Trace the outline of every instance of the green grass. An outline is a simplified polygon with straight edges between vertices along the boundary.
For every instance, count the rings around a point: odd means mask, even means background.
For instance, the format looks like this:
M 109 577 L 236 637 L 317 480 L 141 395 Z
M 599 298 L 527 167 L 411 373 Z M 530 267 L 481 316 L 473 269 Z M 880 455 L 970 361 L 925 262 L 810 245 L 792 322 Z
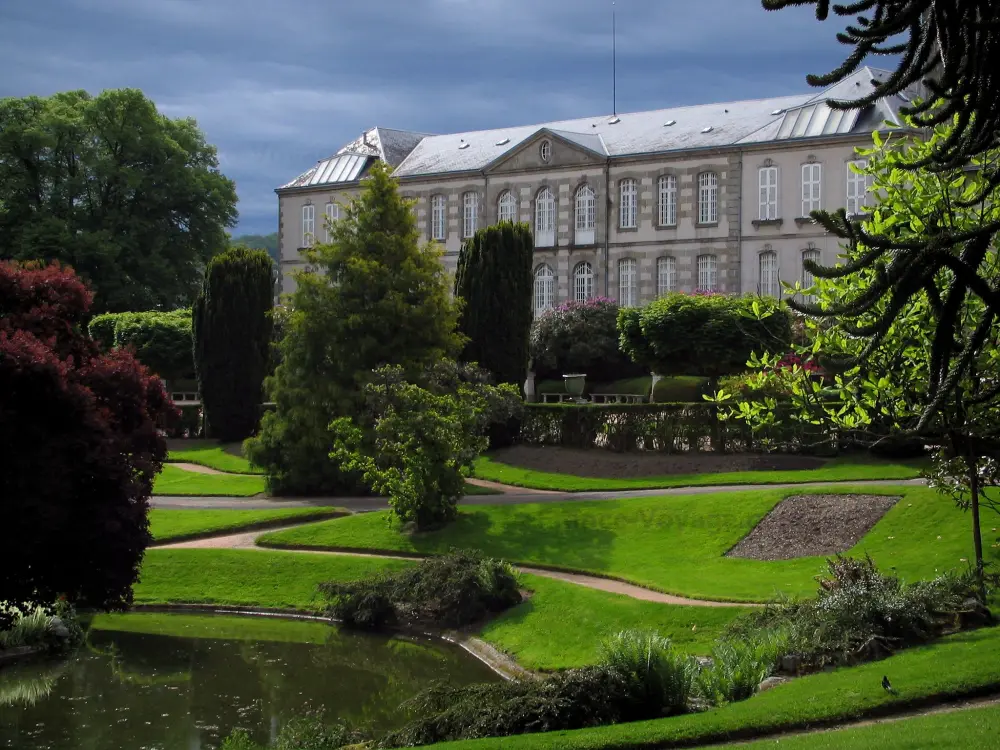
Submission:
M 995 745 L 1000 730 L 1000 706 L 990 706 L 917 717 L 874 725 L 760 741 L 747 744 L 721 746 L 720 750 L 738 747 L 750 749 L 769 747 L 777 747 L 787 750 L 869 750 L 874 747 L 883 750 L 910 750 L 915 747 L 924 750 L 963 748 L 983 748 Z
M 172 443 L 176 446 L 183 444 L 183 447 L 177 447 L 169 452 L 168 461 L 194 463 L 228 473 L 245 474 L 264 474 L 263 470 L 251 466 L 248 460 L 241 455 L 235 455 L 230 451 L 234 450 L 233 446 L 222 445 L 215 441 L 205 440 L 186 440 Z
M 762 734 L 885 713 L 936 698 L 956 697 L 1000 690 L 1000 628 L 989 628 L 949 637 L 930 645 L 906 650 L 884 661 L 802 677 L 746 700 L 700 714 L 580 730 L 439 744 L 433 747 L 469 750 L 536 750 L 540 749 L 579 750 L 690 746 L 703 743 L 741 739 Z M 890 676 L 898 694 L 886 694 L 880 684 L 883 673 Z M 952 743 L 941 747 L 977 747 L 991 745 Z M 898 747 L 925 747 L 920 743 Z
M 249 497 L 265 492 L 265 481 L 263 476 L 239 474 L 211 475 L 187 471 L 166 463 L 154 482 L 153 495 L 178 496 L 204 496 Z
M 538 471 L 505 464 L 486 455 L 476 460 L 475 477 L 482 479 L 518 487 L 569 492 L 590 492 L 721 485 L 760 485 L 802 482 L 821 482 L 913 479 L 919 476 L 923 462 L 915 461 L 890 462 L 864 456 L 856 456 L 832 459 L 820 469 L 771 471 L 749 471 L 706 474 L 668 475 L 653 477 L 627 478 L 619 479 L 586 477 Z
M 182 539 L 215 532 L 236 531 L 242 529 L 260 528 L 267 524 L 276 525 L 283 521 L 293 522 L 298 521 L 320 520 L 331 515 L 341 515 L 345 512 L 337 509 L 321 508 L 296 508 L 277 510 L 242 510 L 152 509 L 149 514 L 151 532 L 155 541 L 160 542 Z
M 250 606 L 318 611 L 324 607 L 324 599 L 317 593 L 317 584 L 330 580 L 353 580 L 378 571 L 397 570 L 411 564 L 404 561 L 244 550 L 212 549 L 153 549 L 147 550 L 141 570 L 141 580 L 134 588 L 135 604 L 162 604 L 187 603 Z
M 382 550 L 427 554 L 444 552 L 452 547 L 475 548 L 507 560 L 613 576 L 671 593 L 693 597 L 738 601 L 763 601 L 777 594 L 806 595 L 815 592 L 814 576 L 825 567 L 822 557 L 770 562 L 731 558 L 723 555 L 781 500 L 803 490 L 781 489 L 621 500 L 468 507 L 460 510 L 459 518 L 441 530 L 416 534 L 401 533 L 399 526 L 386 523 L 386 513 L 366 513 L 265 535 L 261 541 L 267 545 Z M 904 496 L 851 552 L 857 554 L 870 553 L 883 568 L 894 568 L 908 580 L 933 577 L 938 571 L 965 566 L 961 559 L 971 556 L 970 518 L 931 490 L 921 487 L 839 488 L 838 492 L 858 492 Z M 986 524 L 988 558 L 1000 561 L 999 552 Z
M 487 624 L 480 634 L 482 638 L 515 657 L 519 664 L 529 669 L 547 671 L 581 666 L 596 663 L 599 643 L 607 635 L 625 629 L 651 629 L 671 638 L 676 646 L 689 653 L 705 656 L 725 625 L 745 610 L 741 608 L 720 608 L 664 605 L 612 594 L 538 576 L 523 575 L 523 584 L 534 592 L 531 598 Z
M 175 636 L 189 638 L 304 643 L 324 643 L 331 635 L 331 626 L 323 622 L 281 619 L 268 617 L 224 616 L 226 615 L 144 612 L 133 612 L 120 614 L 98 614 L 94 616 L 90 626 L 92 630 Z
M 464 486 L 464 496 L 482 496 L 503 494 L 501 490 L 488 487 L 483 487 L 466 482 Z

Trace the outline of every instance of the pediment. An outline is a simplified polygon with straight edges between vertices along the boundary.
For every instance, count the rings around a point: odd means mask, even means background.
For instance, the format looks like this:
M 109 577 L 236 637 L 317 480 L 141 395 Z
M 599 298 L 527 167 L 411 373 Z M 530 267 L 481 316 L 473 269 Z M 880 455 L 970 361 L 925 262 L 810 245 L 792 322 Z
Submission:
M 518 172 L 529 170 L 552 169 L 603 164 L 607 157 L 607 152 L 602 138 L 598 134 L 577 133 L 541 128 L 487 167 L 485 171 L 491 174 Z M 543 158 L 542 145 L 545 141 L 549 143 L 548 160 Z

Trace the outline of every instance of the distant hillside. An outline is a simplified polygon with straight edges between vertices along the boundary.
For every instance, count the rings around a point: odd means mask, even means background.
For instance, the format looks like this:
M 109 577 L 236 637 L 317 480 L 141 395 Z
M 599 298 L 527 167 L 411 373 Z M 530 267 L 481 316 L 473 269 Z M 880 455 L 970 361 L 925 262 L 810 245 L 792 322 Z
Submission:
M 276 232 L 266 235 L 248 234 L 232 238 L 231 244 L 236 245 L 242 245 L 256 249 L 265 249 L 269 254 L 276 264 L 280 264 L 278 241 L 278 234 Z

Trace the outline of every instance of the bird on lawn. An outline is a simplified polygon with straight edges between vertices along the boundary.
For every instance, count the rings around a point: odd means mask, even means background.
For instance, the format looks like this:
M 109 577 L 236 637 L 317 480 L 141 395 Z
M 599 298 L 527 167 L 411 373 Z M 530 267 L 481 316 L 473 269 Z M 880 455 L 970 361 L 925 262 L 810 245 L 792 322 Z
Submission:
M 882 682 L 882 686 L 885 691 L 891 694 L 895 694 L 895 691 L 892 686 L 888 677 L 883 675 Z

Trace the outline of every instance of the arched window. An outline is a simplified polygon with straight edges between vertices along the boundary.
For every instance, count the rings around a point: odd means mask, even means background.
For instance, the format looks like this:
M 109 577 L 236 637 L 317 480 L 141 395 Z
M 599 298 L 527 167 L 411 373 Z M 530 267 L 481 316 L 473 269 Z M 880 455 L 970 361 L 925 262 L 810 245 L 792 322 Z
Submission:
M 536 196 L 535 235 L 535 247 L 550 247 L 555 245 L 555 201 L 549 188 L 545 187 Z
M 463 237 L 468 238 L 473 236 L 477 230 L 478 226 L 478 194 L 474 192 L 466 192 L 463 196 Z
M 703 224 L 709 224 L 718 222 L 718 175 L 713 172 L 705 172 L 698 175 L 698 223 Z
M 555 276 L 551 267 L 545 263 L 536 268 L 534 275 L 534 309 L 536 314 L 540 313 L 554 306 L 555 296 Z
M 673 175 L 664 175 L 658 178 L 658 224 L 662 227 L 675 226 L 677 222 L 677 215 L 676 211 L 677 201 L 676 177 Z
M 437 194 L 432 196 L 431 201 L 431 238 L 435 240 L 444 241 L 446 238 L 446 203 L 444 195 Z
M 498 202 L 498 222 L 508 221 L 512 222 L 516 221 L 516 202 L 513 193 L 509 190 L 505 190 L 500 196 Z
M 627 178 L 620 181 L 620 228 L 636 228 L 637 224 L 637 193 L 636 180 L 631 178 Z
M 657 295 L 660 296 L 670 292 L 676 291 L 676 261 L 674 257 L 668 256 L 658 257 L 656 262 L 657 282 Z
M 575 244 L 580 245 L 594 244 L 595 240 L 596 212 L 596 202 L 594 190 L 588 185 L 583 185 L 577 190 L 575 205 Z
M 583 302 L 592 298 L 593 296 L 594 277 L 592 267 L 589 262 L 581 262 L 576 265 L 573 272 L 573 278 L 574 300 L 578 302 Z
M 315 238 L 315 207 L 310 204 L 302 207 L 302 247 L 310 247 L 314 244 Z
M 710 292 L 717 291 L 718 285 L 717 257 L 711 253 L 697 256 L 698 290 Z
M 821 253 L 819 249 L 814 248 L 810 248 L 802 251 L 802 264 L 803 262 L 801 284 L 803 289 L 809 289 L 814 285 L 815 281 L 813 274 L 805 268 L 805 262 L 810 261 L 817 264 L 821 262 Z M 807 302 L 814 303 L 816 299 L 815 295 L 808 294 L 803 297 Z
M 326 229 L 325 233 L 326 239 L 326 243 L 330 243 L 332 240 L 332 232 L 331 234 L 332 223 L 340 219 L 339 205 L 333 202 L 328 202 L 325 207 Z
M 637 301 L 637 264 L 635 258 L 623 258 L 618 261 L 619 303 L 621 307 L 631 307 L 636 305 Z
M 767 250 L 759 254 L 758 262 L 759 264 L 759 293 L 764 296 L 780 297 L 780 287 L 777 254 L 771 250 Z

